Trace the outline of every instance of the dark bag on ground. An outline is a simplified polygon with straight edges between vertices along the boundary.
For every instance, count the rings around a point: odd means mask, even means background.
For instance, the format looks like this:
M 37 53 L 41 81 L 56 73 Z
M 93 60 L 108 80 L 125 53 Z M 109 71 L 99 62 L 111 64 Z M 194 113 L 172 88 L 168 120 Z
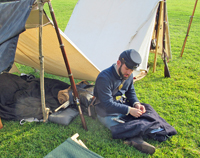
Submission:
M 72 108 L 68 107 L 70 108 L 67 108 L 63 110 L 61 110 L 52 114 L 50 114 L 48 120 L 51 122 L 64 125 L 68 125 L 79 113 L 76 109 Z

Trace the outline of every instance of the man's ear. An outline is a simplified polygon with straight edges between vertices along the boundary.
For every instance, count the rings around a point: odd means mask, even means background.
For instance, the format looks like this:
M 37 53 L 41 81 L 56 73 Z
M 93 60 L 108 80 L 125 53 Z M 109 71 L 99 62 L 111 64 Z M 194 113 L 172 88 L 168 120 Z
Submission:
M 121 61 L 119 60 L 117 60 L 117 65 L 120 66 L 121 65 Z

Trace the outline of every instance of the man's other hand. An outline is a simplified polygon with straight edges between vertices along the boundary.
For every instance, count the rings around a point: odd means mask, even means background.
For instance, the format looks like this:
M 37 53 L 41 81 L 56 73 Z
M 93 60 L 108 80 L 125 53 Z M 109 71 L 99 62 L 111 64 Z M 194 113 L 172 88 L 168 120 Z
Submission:
M 136 103 L 134 106 L 135 108 L 141 110 L 143 114 L 144 113 L 146 112 L 146 111 L 145 107 L 140 103 Z

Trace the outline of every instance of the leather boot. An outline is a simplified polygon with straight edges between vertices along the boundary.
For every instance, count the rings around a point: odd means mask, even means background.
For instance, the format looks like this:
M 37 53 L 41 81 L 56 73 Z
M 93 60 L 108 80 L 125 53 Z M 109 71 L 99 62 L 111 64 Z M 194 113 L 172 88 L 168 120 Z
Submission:
M 128 140 L 124 141 L 125 144 L 134 146 L 136 149 L 144 153 L 149 154 L 153 154 L 155 151 L 155 147 L 146 142 L 141 138 L 143 137 L 133 137 L 135 138 L 126 139 Z

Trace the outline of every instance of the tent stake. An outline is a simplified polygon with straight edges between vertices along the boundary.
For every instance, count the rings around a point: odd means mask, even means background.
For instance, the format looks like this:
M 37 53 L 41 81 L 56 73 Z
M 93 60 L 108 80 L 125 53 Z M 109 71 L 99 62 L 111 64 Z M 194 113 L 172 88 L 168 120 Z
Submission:
M 55 28 L 59 42 L 62 53 L 64 60 L 66 68 L 68 72 L 68 74 L 70 81 L 73 91 L 74 95 L 74 100 L 75 100 L 78 107 L 79 112 L 83 127 L 87 132 L 87 128 L 86 124 L 81 108 L 78 94 L 74 80 L 69 64 L 66 53 L 64 47 L 64 43 L 63 45 L 62 41 L 58 27 L 54 13 L 52 6 L 50 1 L 48 2 L 49 8 L 51 15 Z
M 188 27 L 186 36 L 182 47 L 181 55 L 180 56 L 182 57 L 184 50 L 186 44 L 187 38 L 189 35 L 188 36 L 190 29 L 193 18 L 196 7 L 198 0 L 196 0 L 193 11 L 191 18 L 190 16 L 190 21 Z
M 46 108 L 45 102 L 45 98 L 44 83 L 44 58 L 42 50 L 43 50 L 42 43 L 42 35 L 43 19 L 43 5 L 42 0 L 38 0 L 39 10 L 39 51 L 40 57 L 39 55 L 40 63 L 40 81 L 41 97 L 42 110 L 43 114 L 43 122 L 46 122 L 48 119 L 49 112 L 49 108 Z

